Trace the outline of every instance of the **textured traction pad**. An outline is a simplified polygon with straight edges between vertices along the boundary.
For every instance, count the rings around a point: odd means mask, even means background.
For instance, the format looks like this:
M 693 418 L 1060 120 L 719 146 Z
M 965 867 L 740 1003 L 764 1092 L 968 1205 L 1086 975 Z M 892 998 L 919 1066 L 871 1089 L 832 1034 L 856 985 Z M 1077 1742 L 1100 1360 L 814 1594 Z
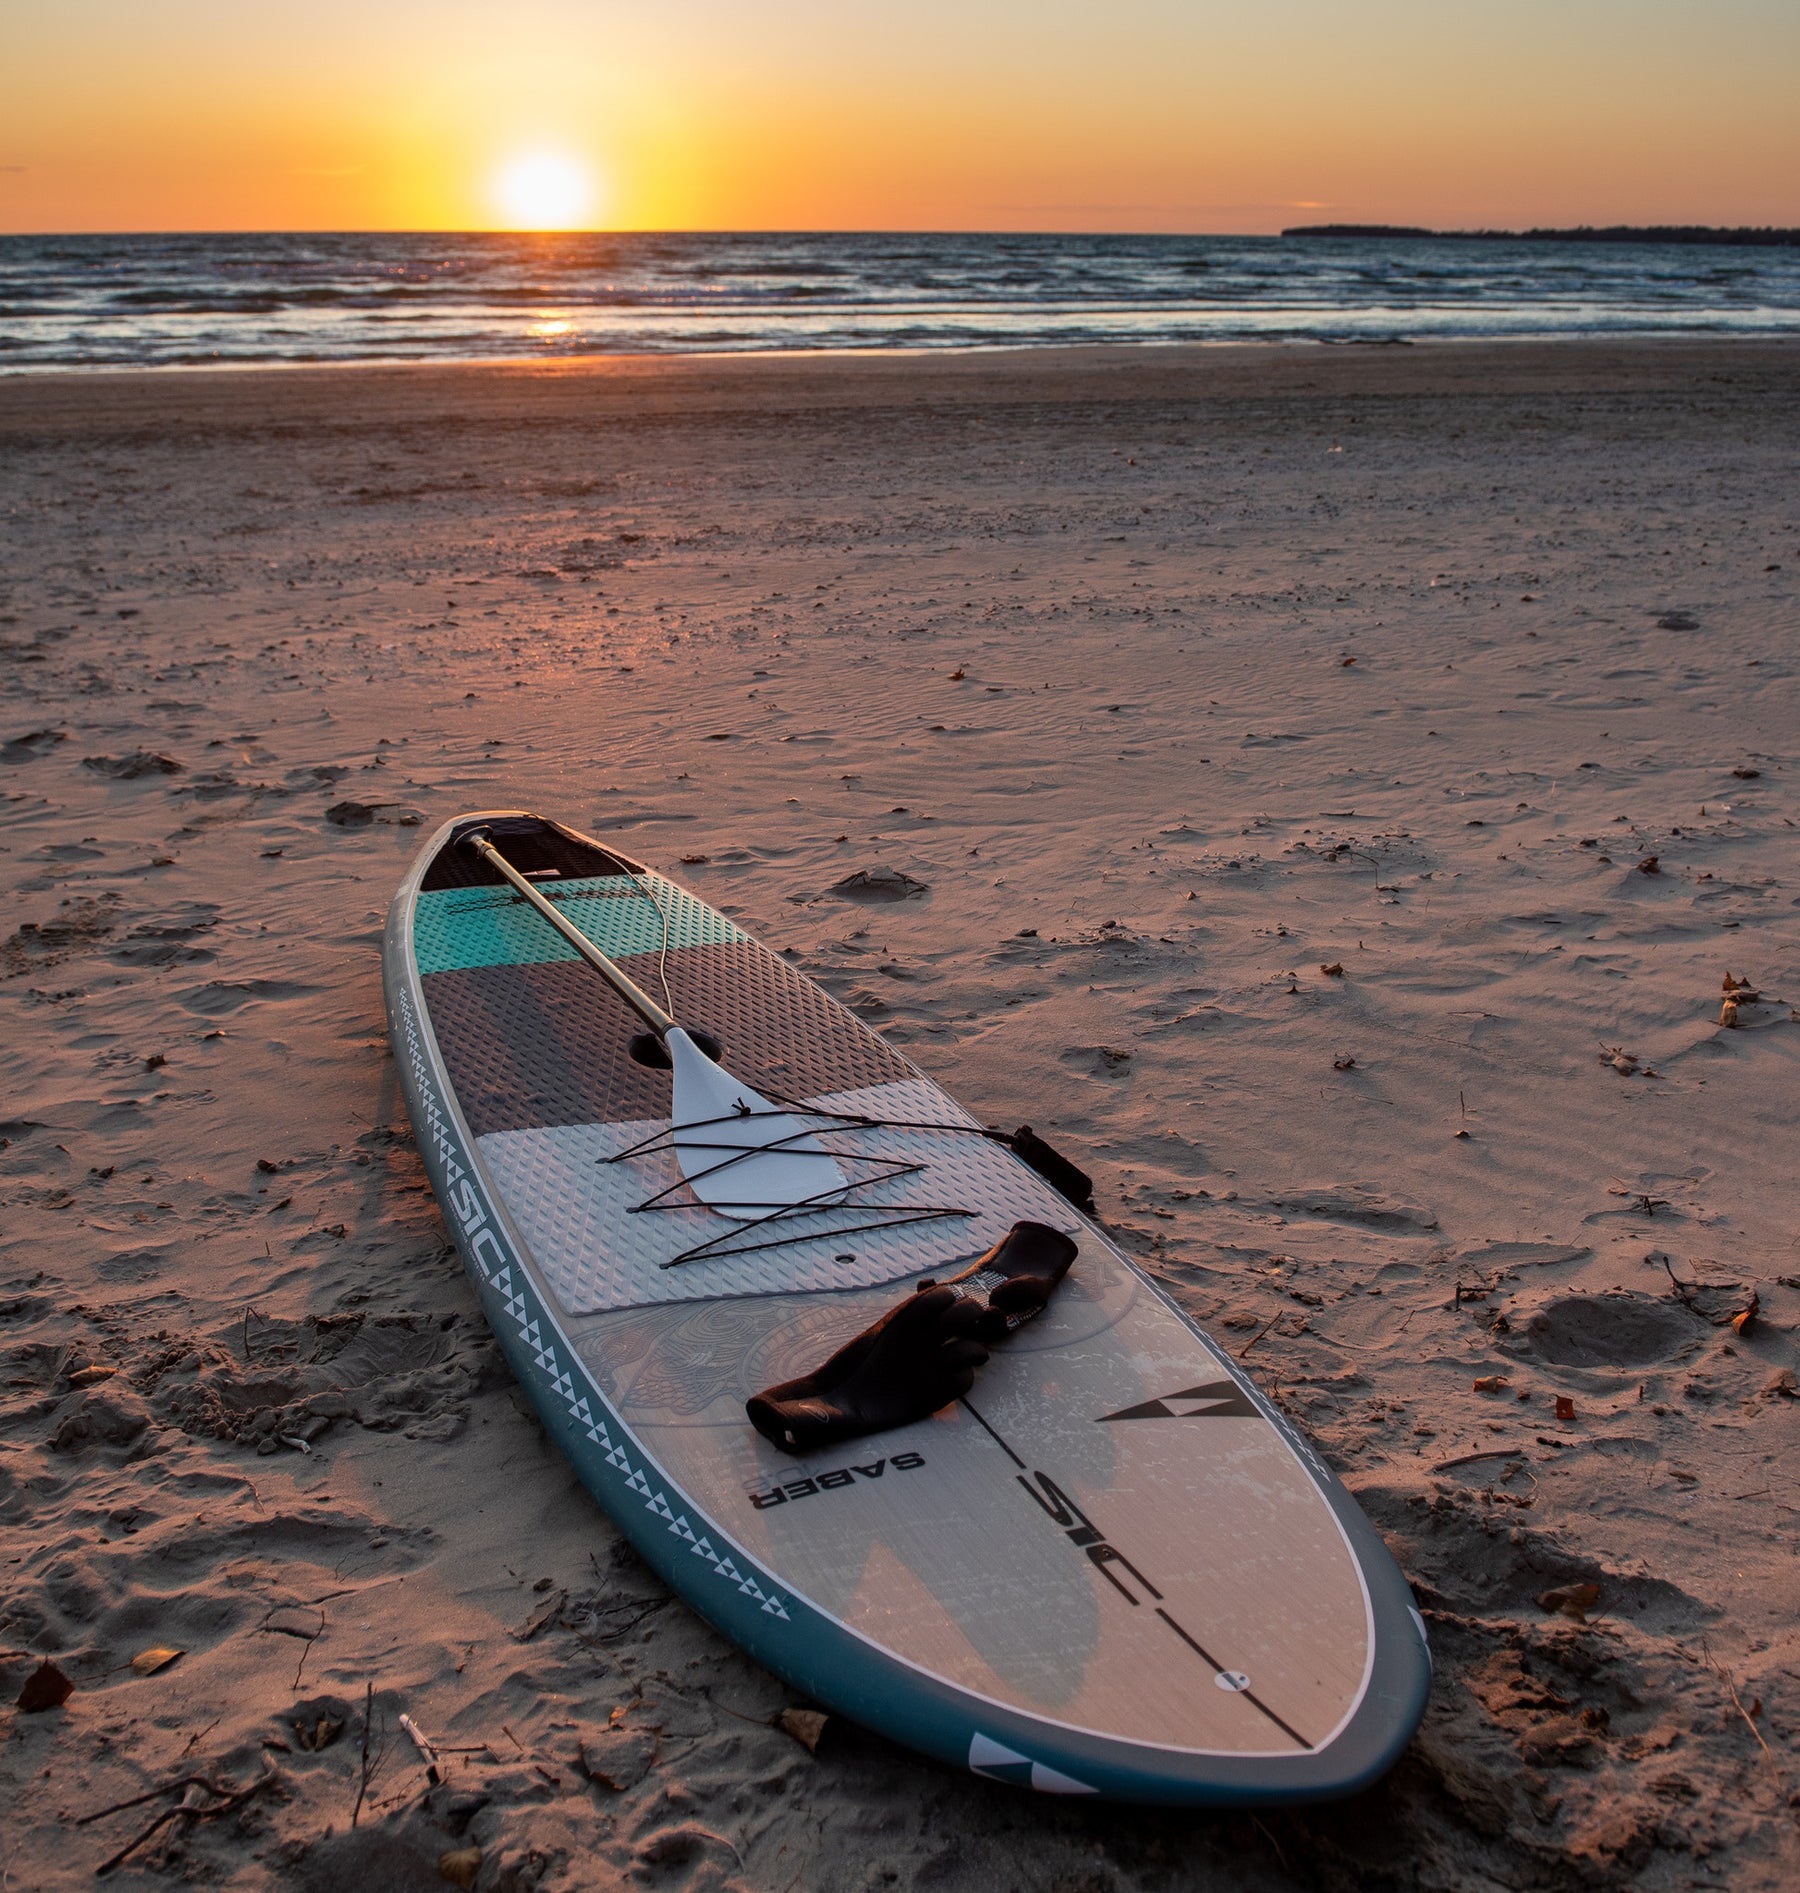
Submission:
M 430 1016 L 456 1095 L 474 1135 L 573 1124 L 667 1119 L 671 1111 L 670 1077 L 632 1061 L 628 1045 L 642 1025 L 595 971 L 578 960 L 475 967 L 427 974 L 423 981 Z M 807 979 L 753 942 L 684 947 L 667 955 L 666 968 L 676 1016 L 720 1038 L 726 1067 L 763 1093 L 799 1099 L 902 1081 L 920 1074 Z M 631 977 L 660 997 L 656 952 L 621 961 Z
M 594 1123 L 484 1136 L 482 1153 L 518 1228 L 562 1307 L 573 1316 L 644 1304 L 870 1287 L 972 1259 L 996 1243 L 1021 1217 L 1047 1222 L 1079 1238 L 1079 1225 L 1064 1201 L 1006 1150 L 978 1134 L 887 1129 L 820 1129 L 821 1141 L 841 1158 L 846 1175 L 881 1179 L 882 1159 L 918 1166 L 912 1173 L 867 1182 L 846 1204 L 766 1225 L 734 1225 L 683 1198 L 679 1169 L 666 1142 L 620 1163 L 606 1160 L 667 1128 L 665 1123 Z M 917 1080 L 811 1100 L 818 1108 L 913 1123 L 974 1126 L 929 1080 Z M 969 1214 L 877 1228 L 909 1208 L 958 1207 Z M 672 1267 L 662 1267 L 701 1242 L 715 1245 L 710 1252 Z M 667 1207 L 635 1215 L 632 1207 L 658 1195 Z
M 569 921 L 603 951 L 616 959 L 639 954 L 660 954 L 666 925 L 670 952 L 694 946 L 740 942 L 749 938 L 722 916 L 673 883 L 648 873 L 641 882 L 624 875 L 551 883 L 540 889 Z M 478 886 L 424 893 L 415 904 L 414 953 L 421 975 L 480 967 L 578 960 L 576 950 L 511 889 Z

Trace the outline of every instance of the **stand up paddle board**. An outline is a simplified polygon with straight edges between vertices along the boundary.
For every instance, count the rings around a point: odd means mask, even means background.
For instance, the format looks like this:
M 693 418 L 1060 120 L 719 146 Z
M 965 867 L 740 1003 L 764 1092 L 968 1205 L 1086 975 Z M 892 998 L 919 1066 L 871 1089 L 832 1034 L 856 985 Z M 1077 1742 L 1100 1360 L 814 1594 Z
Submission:
M 665 1581 L 725 1634 L 810 1699 L 960 1768 L 1044 1792 L 1180 1804 L 1242 1805 L 1324 1799 L 1364 1786 L 1393 1763 L 1422 1714 L 1430 1669 L 1423 1623 L 1377 1533 L 1318 1456 L 1250 1380 L 1106 1235 L 912 1064 L 802 975 L 686 890 L 594 839 L 526 812 L 487 812 L 450 821 L 425 843 L 392 904 L 383 953 L 389 1026 L 420 1153 L 495 1333 L 548 1430 L 600 1504 Z M 927 1279 L 951 1279 L 1023 1220 L 1067 1233 L 1079 1252 L 1044 1313 L 997 1347 L 966 1398 L 903 1428 L 793 1456 L 757 1432 L 744 1406 L 759 1390 L 809 1372 Z M 670 1053 L 783 1115 L 779 1156 L 759 1155 L 736 1198 L 695 1159 L 693 1116 L 675 1123 Z M 662 1042 L 641 1023 L 663 1003 L 686 1028 Z M 784 1162 L 808 1179 L 779 1201 Z

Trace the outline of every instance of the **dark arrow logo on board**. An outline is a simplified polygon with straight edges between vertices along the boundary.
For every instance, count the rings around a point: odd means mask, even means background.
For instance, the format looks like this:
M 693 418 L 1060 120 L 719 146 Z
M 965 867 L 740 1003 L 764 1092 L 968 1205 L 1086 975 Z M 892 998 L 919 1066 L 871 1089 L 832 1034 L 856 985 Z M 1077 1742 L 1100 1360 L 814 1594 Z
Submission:
M 1239 1386 L 1231 1380 L 1221 1380 L 1177 1392 L 1099 1417 L 1099 1423 L 1129 1420 L 1207 1417 L 1261 1417 L 1259 1410 Z

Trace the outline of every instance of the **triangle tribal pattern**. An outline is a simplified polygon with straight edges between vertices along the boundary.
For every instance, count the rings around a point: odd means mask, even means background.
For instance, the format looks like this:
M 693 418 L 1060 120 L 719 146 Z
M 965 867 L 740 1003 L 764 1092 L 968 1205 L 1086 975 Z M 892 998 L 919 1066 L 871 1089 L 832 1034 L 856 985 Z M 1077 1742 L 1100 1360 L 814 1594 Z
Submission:
M 554 1341 L 544 1339 L 542 1311 L 533 1307 L 535 1296 L 528 1283 L 515 1277 L 514 1268 L 493 1229 L 491 1210 L 440 1106 L 409 995 L 399 994 L 399 1011 L 417 1096 L 426 1122 L 416 1127 L 429 1140 L 439 1176 L 463 1187 L 453 1201 L 463 1227 L 464 1247 L 479 1272 L 484 1288 L 490 1291 L 570 1417 L 655 1516 L 719 1577 L 756 1602 L 764 1614 L 792 1621 L 782 1596 L 739 1569 L 731 1557 L 722 1556 L 632 1461 L 559 1357 Z M 491 1248 L 502 1260 L 490 1263 L 485 1250 Z
M 1177 1391 L 1100 1417 L 1102 1423 L 1128 1420 L 1213 1417 L 1262 1417 L 1261 1411 L 1241 1385 L 1229 1378 Z
M 977 1731 L 971 1738 L 967 1765 L 972 1773 L 1016 1786 L 1028 1787 L 1038 1792 L 1062 1794 L 1092 1794 L 1098 1792 L 1091 1785 L 1053 1769 Z

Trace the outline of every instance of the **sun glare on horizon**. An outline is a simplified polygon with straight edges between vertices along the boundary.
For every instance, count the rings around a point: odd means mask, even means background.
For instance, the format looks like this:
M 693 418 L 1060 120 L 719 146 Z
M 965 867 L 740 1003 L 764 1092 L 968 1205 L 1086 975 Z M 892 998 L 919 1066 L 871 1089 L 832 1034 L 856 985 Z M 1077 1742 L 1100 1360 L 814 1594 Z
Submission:
M 566 230 L 584 225 L 596 201 L 596 184 L 590 167 L 565 153 L 541 150 L 516 155 L 502 166 L 494 180 L 494 195 L 510 227 L 523 230 Z

